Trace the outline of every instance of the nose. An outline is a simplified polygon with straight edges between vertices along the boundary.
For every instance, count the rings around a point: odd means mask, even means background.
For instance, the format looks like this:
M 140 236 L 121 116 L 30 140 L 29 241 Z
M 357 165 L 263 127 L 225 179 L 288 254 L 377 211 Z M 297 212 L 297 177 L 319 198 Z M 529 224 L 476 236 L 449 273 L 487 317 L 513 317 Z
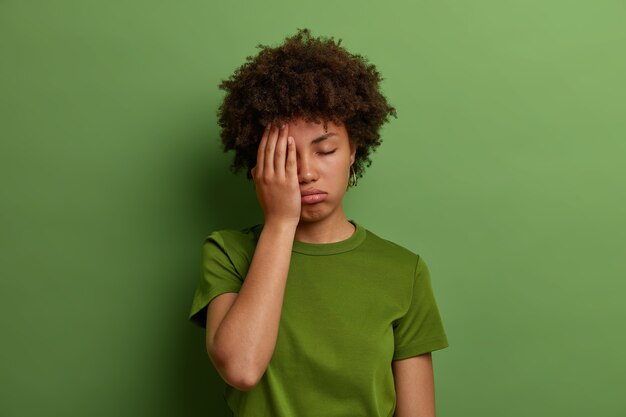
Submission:
M 309 156 L 301 154 L 302 155 L 297 156 L 297 171 L 298 179 L 300 183 L 305 183 L 317 180 L 318 174 L 313 160 L 310 159 Z

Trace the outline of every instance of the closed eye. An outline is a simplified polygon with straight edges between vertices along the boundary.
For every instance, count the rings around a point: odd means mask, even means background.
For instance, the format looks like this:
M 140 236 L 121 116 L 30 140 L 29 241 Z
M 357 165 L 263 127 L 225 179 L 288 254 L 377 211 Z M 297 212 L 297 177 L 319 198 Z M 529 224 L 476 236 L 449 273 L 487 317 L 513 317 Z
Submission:
M 321 154 L 326 155 L 334 153 L 337 149 L 334 149 L 334 150 L 326 152 L 320 152 Z

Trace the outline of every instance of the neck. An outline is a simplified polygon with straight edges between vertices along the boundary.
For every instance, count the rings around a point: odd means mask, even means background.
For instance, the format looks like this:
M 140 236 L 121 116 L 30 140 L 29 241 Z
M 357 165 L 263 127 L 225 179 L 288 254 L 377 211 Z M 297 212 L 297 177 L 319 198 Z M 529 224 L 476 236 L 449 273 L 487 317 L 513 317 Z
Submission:
M 305 221 L 301 220 L 296 229 L 294 239 L 302 242 L 319 244 L 336 242 L 344 240 L 350 237 L 355 232 L 355 226 L 348 221 L 343 210 L 337 210 L 336 214 L 333 214 L 323 219 L 315 221 Z

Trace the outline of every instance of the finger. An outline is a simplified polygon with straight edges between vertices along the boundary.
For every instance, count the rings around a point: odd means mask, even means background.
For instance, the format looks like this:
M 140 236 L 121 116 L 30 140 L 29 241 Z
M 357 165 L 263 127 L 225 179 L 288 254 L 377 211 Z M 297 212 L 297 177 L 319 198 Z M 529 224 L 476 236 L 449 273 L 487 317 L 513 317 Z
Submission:
M 264 163 L 264 173 L 270 175 L 274 173 L 274 154 L 277 140 L 279 132 L 278 126 L 272 125 L 267 142 L 265 150 Z
M 280 176 L 284 177 L 285 173 L 286 154 L 287 150 L 286 149 L 288 130 L 288 126 L 286 123 L 282 129 L 281 129 L 278 141 L 276 146 L 274 158 L 274 165 L 275 173 Z
M 285 171 L 287 178 L 297 177 L 296 147 L 294 137 L 288 136 L 287 152 L 287 156 L 286 160 Z
M 255 175 L 261 175 L 263 171 L 265 151 L 267 140 L 268 135 L 271 128 L 271 122 L 266 125 L 258 148 L 257 155 L 257 162 L 255 171 Z

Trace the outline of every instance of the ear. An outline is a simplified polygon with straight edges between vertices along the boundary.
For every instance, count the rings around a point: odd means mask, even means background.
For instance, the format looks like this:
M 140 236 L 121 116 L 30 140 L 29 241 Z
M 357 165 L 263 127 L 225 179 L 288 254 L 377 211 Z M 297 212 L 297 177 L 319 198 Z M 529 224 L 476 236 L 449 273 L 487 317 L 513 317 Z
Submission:
M 350 156 L 350 165 L 351 165 L 355 162 L 356 150 L 356 145 L 350 143 L 350 151 L 351 149 Z

